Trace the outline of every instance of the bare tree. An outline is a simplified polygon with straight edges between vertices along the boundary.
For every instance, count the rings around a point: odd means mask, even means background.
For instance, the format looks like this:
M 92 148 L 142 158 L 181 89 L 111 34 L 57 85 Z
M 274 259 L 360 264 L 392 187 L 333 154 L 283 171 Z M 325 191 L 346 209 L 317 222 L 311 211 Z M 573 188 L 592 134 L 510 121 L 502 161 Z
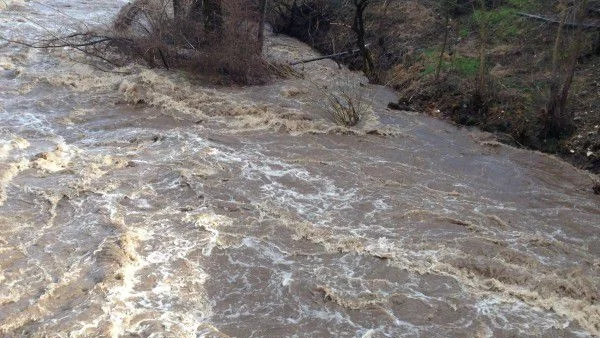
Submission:
M 585 18 L 587 8 L 588 0 L 582 0 L 576 10 L 576 28 L 574 32 L 570 53 L 566 61 L 566 66 L 563 74 L 561 74 L 559 58 L 559 51 L 563 37 L 563 33 L 566 20 L 567 10 L 563 9 L 560 23 L 558 27 L 553 49 L 552 66 L 552 73 L 550 81 L 550 96 L 546 106 L 545 129 L 546 136 L 558 137 L 572 124 L 573 114 L 569 112 L 567 107 L 568 99 L 579 57 L 582 48 L 584 36 L 583 29 L 583 22 Z
M 370 52 L 367 47 L 366 42 L 365 18 L 364 14 L 367 7 L 371 4 L 372 0 L 353 0 L 354 10 L 354 15 L 352 29 L 355 32 L 357 40 L 357 46 L 360 51 L 362 57 L 363 65 L 363 70 L 367 77 L 372 78 L 374 75 L 374 68 L 375 70 L 373 59 Z
M 479 3 L 481 10 L 479 21 L 479 39 L 478 54 L 479 64 L 478 68 L 475 88 L 473 96 L 473 105 L 480 115 L 487 113 L 486 101 L 487 99 L 488 70 L 487 65 L 487 60 L 489 32 L 490 27 L 489 26 L 488 16 L 489 14 L 484 0 L 480 0 Z
M 440 78 L 439 77 L 443 62 L 443 57 L 447 47 L 450 29 L 450 18 L 451 12 L 456 6 L 456 0 L 441 0 L 441 8 L 445 18 L 444 29 L 444 33 L 443 42 L 438 62 L 436 69 L 435 77 L 436 81 Z
M 258 37 L 259 53 L 262 53 L 264 42 L 264 33 L 266 16 L 267 6 L 267 0 L 260 0 L 259 17 Z
M 181 0 L 173 0 L 173 11 L 175 19 L 178 20 L 178 19 L 183 17 L 183 4 L 182 6 Z

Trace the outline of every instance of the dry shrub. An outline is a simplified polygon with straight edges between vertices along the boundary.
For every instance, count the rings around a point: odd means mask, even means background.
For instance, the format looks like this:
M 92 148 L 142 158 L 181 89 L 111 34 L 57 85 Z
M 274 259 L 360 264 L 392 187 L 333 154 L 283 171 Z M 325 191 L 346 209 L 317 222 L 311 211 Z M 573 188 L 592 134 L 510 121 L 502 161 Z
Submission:
M 258 43 L 258 19 L 256 6 L 250 0 L 221 0 L 218 10 L 212 13 L 213 18 L 209 20 L 206 13 L 194 11 L 194 0 L 180 0 L 183 9 L 176 16 L 173 10 L 173 2 L 166 0 L 137 0 L 123 7 L 114 21 L 113 30 L 107 34 L 114 38 L 110 45 L 116 48 L 122 56 L 145 61 L 150 67 L 178 68 L 188 70 L 212 80 L 222 83 L 255 84 L 268 80 L 268 68 L 261 55 Z
M 355 126 L 365 114 L 368 108 L 368 104 L 365 97 L 365 91 L 361 84 L 351 79 L 345 79 L 340 81 L 329 87 L 320 87 L 323 100 L 321 101 L 323 106 L 321 107 L 327 114 L 332 121 L 339 125 L 348 127 Z

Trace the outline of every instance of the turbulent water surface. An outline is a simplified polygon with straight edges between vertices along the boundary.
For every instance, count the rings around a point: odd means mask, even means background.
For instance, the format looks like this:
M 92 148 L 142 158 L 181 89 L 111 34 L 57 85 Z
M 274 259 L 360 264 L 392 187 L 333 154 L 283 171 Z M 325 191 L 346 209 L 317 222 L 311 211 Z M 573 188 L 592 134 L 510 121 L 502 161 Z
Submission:
M 269 85 L 249 88 L 213 88 L 180 74 L 134 66 L 107 73 L 82 63 L 85 59 L 69 50 L 46 51 L 0 42 L 0 336 L 13 337 L 515 337 L 587 337 L 600 335 L 600 198 L 590 192 L 592 177 L 550 156 L 500 145 L 487 135 L 454 127 L 415 113 L 387 111 L 385 105 L 395 95 L 325 60 L 297 68 L 306 78 L 278 80 Z M 123 2 L 49 0 L 2 3 L 0 30 L 5 37 L 33 39 L 108 22 Z M 353 129 L 336 128 L 322 111 L 327 94 L 361 81 L 354 89 L 368 105 L 361 123 Z M 272 59 L 291 60 L 315 55 L 308 47 L 283 36 L 271 36 L 266 50 Z

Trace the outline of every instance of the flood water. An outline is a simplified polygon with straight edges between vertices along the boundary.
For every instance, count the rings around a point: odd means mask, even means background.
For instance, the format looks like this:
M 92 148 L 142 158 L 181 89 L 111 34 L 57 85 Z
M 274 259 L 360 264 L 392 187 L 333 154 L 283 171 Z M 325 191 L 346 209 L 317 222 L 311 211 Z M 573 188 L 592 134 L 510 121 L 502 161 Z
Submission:
M 305 79 L 282 79 L 265 86 L 219 89 L 179 73 L 132 65 L 109 73 L 85 64 L 86 58 L 68 49 L 46 51 L 0 41 L 0 337 L 592 337 L 600 335 L 600 197 L 591 193 L 592 176 L 550 156 L 500 145 L 489 134 L 463 129 L 415 113 L 386 110 L 394 94 L 326 60 L 297 67 Z M 123 1 L 14 1 L 0 12 L 0 32 L 6 37 L 32 39 L 108 23 Z M 350 87 L 364 99 L 365 109 L 361 124 L 351 129 L 336 127 L 324 112 L 326 93 Z M 271 60 L 296 60 L 316 55 L 307 46 L 285 36 L 270 36 L 266 50 Z

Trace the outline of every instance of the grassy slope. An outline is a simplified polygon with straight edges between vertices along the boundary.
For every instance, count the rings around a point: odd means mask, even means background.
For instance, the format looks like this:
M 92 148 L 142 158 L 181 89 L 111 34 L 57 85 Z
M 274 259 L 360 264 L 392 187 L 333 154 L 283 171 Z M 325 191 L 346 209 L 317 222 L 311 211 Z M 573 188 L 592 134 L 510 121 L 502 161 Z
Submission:
M 450 119 L 460 124 L 475 125 L 489 131 L 498 133 L 501 139 L 510 143 L 558 154 L 580 167 L 596 172 L 600 171 L 600 56 L 592 55 L 581 59 L 570 99 L 570 107 L 575 113 L 574 131 L 560 139 L 543 138 L 541 118 L 542 110 L 548 97 L 547 85 L 550 72 L 551 47 L 554 41 L 556 26 L 526 19 L 516 14 L 520 11 L 553 15 L 552 7 L 542 1 L 517 0 L 508 2 L 499 8 L 485 12 L 476 10 L 451 17 L 448 47 L 442 57 L 442 66 L 439 78 L 435 79 L 443 40 L 444 20 L 435 1 L 407 1 L 395 4 L 384 13 L 376 7 L 371 14 L 378 24 L 371 26 L 372 36 L 385 36 L 387 46 L 374 48 L 379 59 L 385 59 L 391 53 L 403 56 L 381 72 L 380 77 L 383 82 L 396 88 L 400 95 L 400 103 L 419 111 Z M 479 67 L 480 26 L 483 20 L 488 24 L 488 38 L 485 46 L 487 60 L 485 110 L 477 109 L 472 99 Z M 590 54 L 595 36 L 588 34 L 584 53 Z M 560 51 L 566 56 L 568 38 Z M 573 31 L 567 31 L 567 36 L 572 35 Z
M 559 16 L 555 0 L 514 0 L 496 1 L 500 6 L 492 10 L 476 10 L 468 0 L 457 0 L 466 5 L 451 15 L 447 49 L 441 54 L 446 19 L 440 8 L 440 0 L 375 1 L 367 11 L 368 37 L 378 70 L 377 77 L 379 82 L 395 88 L 399 94 L 400 107 L 421 111 L 465 125 L 473 125 L 498 134 L 500 139 L 511 144 L 559 154 L 578 166 L 600 173 L 600 110 L 600 55 L 591 54 L 594 38 L 600 39 L 600 33 L 586 35 L 585 53 L 591 55 L 581 59 L 573 85 L 570 106 L 575 116 L 574 130 L 560 139 L 546 138 L 543 132 L 542 115 L 548 98 L 552 48 L 558 26 L 520 17 L 517 12 L 528 12 L 554 17 Z M 351 30 L 351 9 L 341 10 L 323 0 L 304 0 L 314 12 L 307 11 L 297 15 L 312 19 L 312 27 L 303 22 L 290 31 L 285 20 L 274 24 L 275 28 L 312 44 L 324 54 L 354 48 L 354 34 Z M 473 98 L 480 66 L 481 27 L 484 22 L 487 28 L 484 99 L 476 102 Z M 562 59 L 566 59 L 573 29 L 567 30 L 560 50 Z M 355 56 L 342 61 L 360 70 L 360 59 Z M 590 19 L 600 25 L 600 13 L 593 13 Z M 436 80 L 436 75 L 440 54 L 442 58 L 440 76 Z

